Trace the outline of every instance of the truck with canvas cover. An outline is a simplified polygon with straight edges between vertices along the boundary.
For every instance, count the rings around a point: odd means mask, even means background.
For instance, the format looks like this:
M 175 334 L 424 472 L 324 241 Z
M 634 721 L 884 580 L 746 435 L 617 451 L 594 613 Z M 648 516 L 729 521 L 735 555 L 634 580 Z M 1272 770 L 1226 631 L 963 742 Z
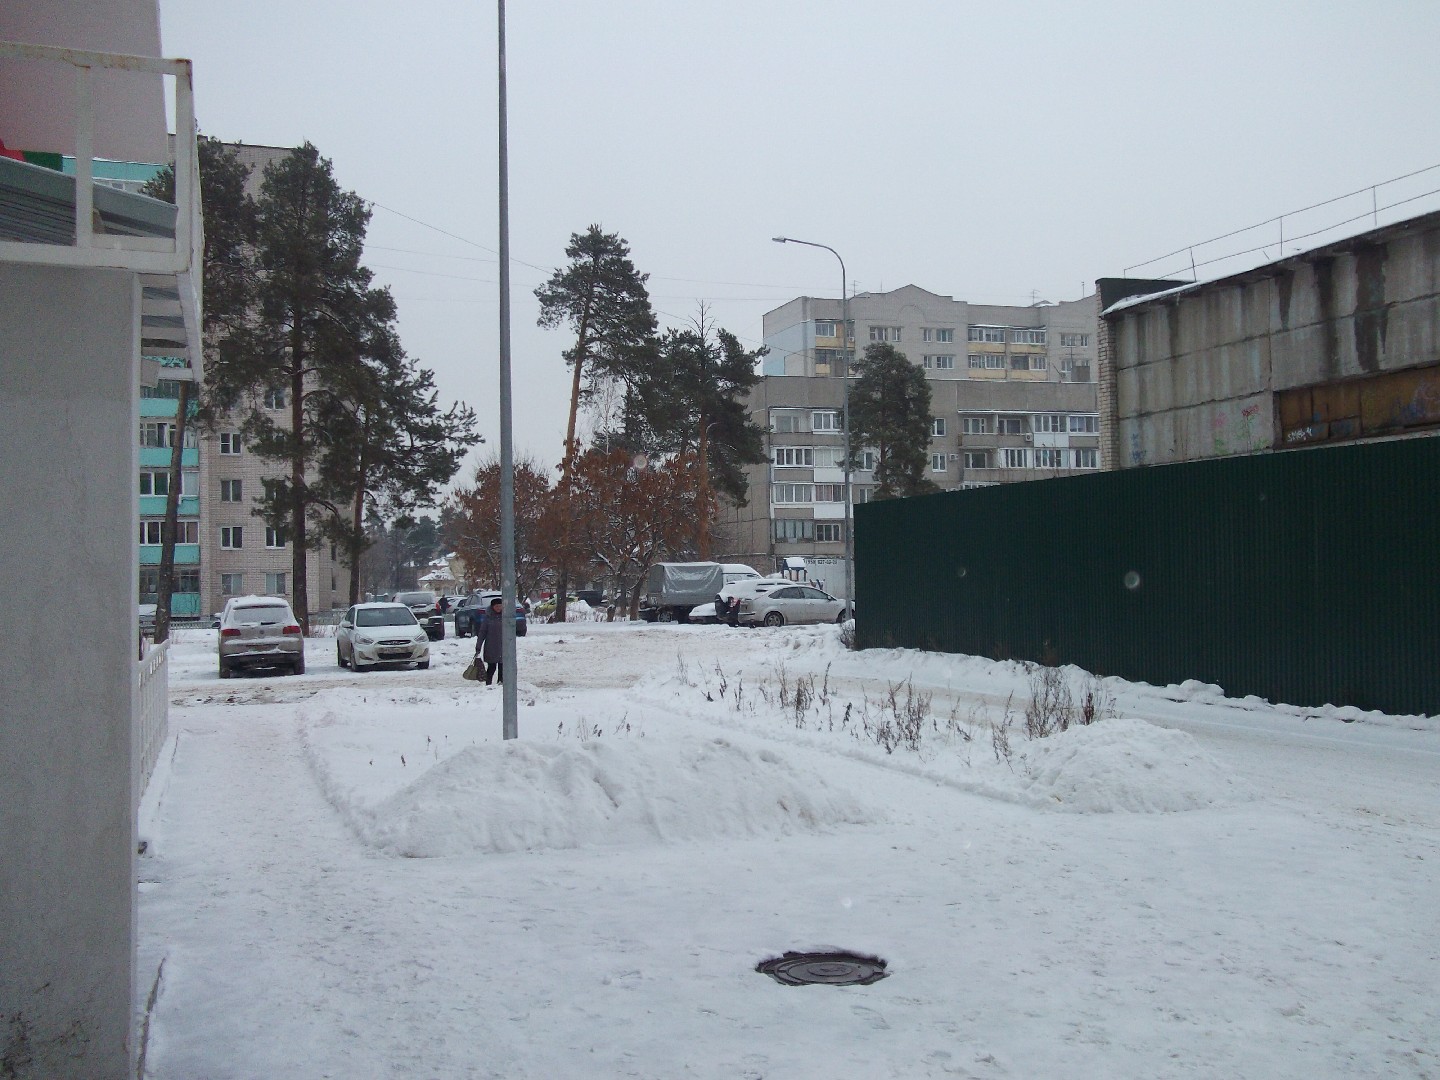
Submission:
M 687 622 L 690 612 L 696 605 L 713 600 L 724 584 L 724 568 L 716 562 L 689 562 L 685 563 L 658 563 L 650 569 L 639 615 L 647 621 L 668 621 Z

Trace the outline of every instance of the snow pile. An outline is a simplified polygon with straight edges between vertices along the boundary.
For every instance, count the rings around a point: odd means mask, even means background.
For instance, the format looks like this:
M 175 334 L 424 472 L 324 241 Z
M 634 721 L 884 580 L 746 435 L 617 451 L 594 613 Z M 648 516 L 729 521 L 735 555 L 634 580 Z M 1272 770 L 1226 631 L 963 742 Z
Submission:
M 873 823 L 878 817 L 847 794 L 830 789 L 819 775 L 796 769 L 770 749 L 747 750 L 719 737 L 689 744 L 634 739 L 564 745 L 516 742 L 470 747 L 427 770 L 416 782 L 354 818 L 368 842 L 407 858 L 731 838 L 821 830 L 840 823 Z
M 1143 720 L 1116 718 L 1078 727 L 1027 744 L 1024 752 L 1023 787 L 1026 795 L 1043 806 L 1079 813 L 1185 811 L 1243 801 L 1254 797 L 1249 787 L 1233 779 L 1188 733 L 1155 726 Z

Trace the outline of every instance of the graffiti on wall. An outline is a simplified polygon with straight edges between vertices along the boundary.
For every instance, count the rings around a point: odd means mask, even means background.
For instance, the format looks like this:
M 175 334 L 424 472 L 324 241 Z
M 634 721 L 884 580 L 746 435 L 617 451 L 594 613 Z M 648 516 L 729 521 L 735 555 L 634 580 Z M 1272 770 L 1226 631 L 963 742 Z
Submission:
M 1232 403 L 1219 405 L 1212 417 L 1212 448 L 1215 455 L 1220 456 L 1251 453 L 1266 449 L 1270 446 L 1268 436 L 1260 428 L 1260 403 L 1253 402 L 1236 410 Z

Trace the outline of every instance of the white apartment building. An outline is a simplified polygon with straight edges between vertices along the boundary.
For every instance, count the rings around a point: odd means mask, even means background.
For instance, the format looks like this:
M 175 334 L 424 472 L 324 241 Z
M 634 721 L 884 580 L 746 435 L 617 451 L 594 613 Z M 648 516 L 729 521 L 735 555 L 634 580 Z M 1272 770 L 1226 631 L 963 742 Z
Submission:
M 1095 375 L 1098 317 L 1094 296 L 1066 303 L 1002 306 L 969 304 L 910 285 L 887 293 L 861 293 L 850 299 L 850 349 L 857 357 L 872 341 L 891 344 L 924 370 L 932 390 L 930 477 L 941 489 L 967 488 L 1086 472 L 1100 468 Z M 803 556 L 820 565 L 843 556 L 844 489 L 841 462 L 844 353 L 839 299 L 800 297 L 764 315 L 763 376 L 749 398 L 751 418 L 766 431 L 767 463 L 748 470 L 749 506 L 727 509 L 720 526 L 732 534 L 736 557 L 766 568 L 785 556 Z M 867 503 L 874 493 L 873 454 L 860 447 L 860 468 L 851 474 L 853 503 Z

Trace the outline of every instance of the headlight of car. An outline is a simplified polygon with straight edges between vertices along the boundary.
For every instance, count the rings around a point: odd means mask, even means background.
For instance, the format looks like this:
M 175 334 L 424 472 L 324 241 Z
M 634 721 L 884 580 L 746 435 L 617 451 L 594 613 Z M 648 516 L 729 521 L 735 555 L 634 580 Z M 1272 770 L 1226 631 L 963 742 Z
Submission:
M 368 635 L 357 634 L 354 638 L 354 643 L 368 646 L 374 644 L 375 640 L 374 638 Z

